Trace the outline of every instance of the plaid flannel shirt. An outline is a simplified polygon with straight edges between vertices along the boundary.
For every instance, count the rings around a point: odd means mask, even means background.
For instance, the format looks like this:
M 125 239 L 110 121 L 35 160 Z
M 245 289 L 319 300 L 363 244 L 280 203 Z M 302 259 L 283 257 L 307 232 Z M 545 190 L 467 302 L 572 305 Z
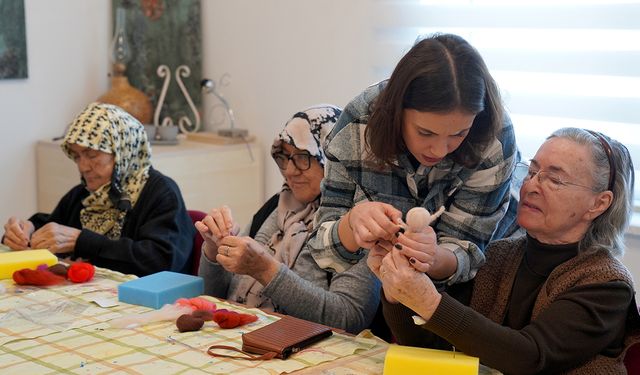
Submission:
M 481 161 L 476 168 L 470 169 L 455 163 L 448 157 L 431 168 L 420 167 L 416 171 L 406 155 L 399 156 L 394 166 L 381 169 L 368 162 L 365 148 L 364 131 L 369 118 L 369 106 L 384 86 L 383 82 L 370 87 L 348 104 L 328 138 L 325 147 L 327 162 L 321 188 L 322 193 L 321 202 L 314 219 L 314 230 L 308 242 L 315 260 L 321 268 L 342 272 L 365 256 L 364 248 L 352 253 L 346 250 L 339 240 L 337 221 L 352 207 L 359 202 L 369 200 L 391 204 L 405 214 L 413 207 L 421 206 L 433 212 L 443 205 L 446 210 L 434 225 L 439 245 L 449 249 L 457 256 L 458 266 L 455 274 L 446 280 L 447 284 L 466 281 L 474 277 L 477 270 L 484 262 L 484 249 L 490 240 L 506 237 L 518 229 L 515 220 L 518 196 L 511 188 L 511 177 L 514 166 L 519 158 L 512 125 L 508 117 L 497 137 L 486 149 Z

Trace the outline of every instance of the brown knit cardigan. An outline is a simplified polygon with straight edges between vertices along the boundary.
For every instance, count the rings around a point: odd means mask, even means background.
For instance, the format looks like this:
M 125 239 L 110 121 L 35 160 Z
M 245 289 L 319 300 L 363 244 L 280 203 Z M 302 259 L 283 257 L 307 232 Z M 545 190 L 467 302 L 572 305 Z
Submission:
M 525 251 L 526 236 L 514 240 L 504 240 L 493 242 L 486 252 L 486 263 L 476 275 L 470 307 L 497 323 L 503 323 L 512 286 Z M 623 264 L 606 251 L 583 252 L 554 269 L 540 290 L 533 309 L 532 321 L 553 302 L 559 295 L 576 286 L 615 281 L 623 281 L 633 286 L 632 276 Z M 635 342 L 640 342 L 640 329 L 637 312 L 631 310 L 626 332 L 624 351 L 616 359 L 599 355 L 580 366 L 571 370 L 569 374 L 626 374 L 623 361 L 627 349 Z

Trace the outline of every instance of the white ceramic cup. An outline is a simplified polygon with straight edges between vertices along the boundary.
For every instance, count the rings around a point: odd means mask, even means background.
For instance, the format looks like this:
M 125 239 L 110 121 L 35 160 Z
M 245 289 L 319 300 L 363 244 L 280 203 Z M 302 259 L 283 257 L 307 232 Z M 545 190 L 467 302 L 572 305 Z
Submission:
M 156 136 L 156 126 L 155 126 L 151 124 L 145 124 L 144 127 L 146 134 L 147 132 L 147 137 L 149 141 L 151 141 L 155 140 Z
M 178 131 L 178 127 L 176 126 L 159 126 L 157 129 L 158 137 L 159 135 L 160 140 L 165 141 L 173 141 L 177 139 Z

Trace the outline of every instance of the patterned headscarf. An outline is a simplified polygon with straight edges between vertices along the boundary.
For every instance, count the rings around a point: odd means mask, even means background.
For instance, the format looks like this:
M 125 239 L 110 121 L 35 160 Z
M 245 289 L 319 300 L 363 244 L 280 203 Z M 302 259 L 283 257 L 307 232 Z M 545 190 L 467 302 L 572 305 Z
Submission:
M 290 188 L 285 181 L 280 193 L 277 210 L 277 217 L 278 231 L 269 238 L 266 246 L 277 261 L 286 265 L 291 268 L 306 240 L 308 233 L 312 228 L 313 217 L 319 205 L 319 197 L 311 202 L 300 202 L 296 200 Z M 282 144 L 286 143 L 301 150 L 306 150 L 317 159 L 320 164 L 324 167 L 326 159 L 323 149 L 325 139 L 335 124 L 342 110 L 336 106 L 328 105 L 318 105 L 297 113 L 286 123 L 284 128 L 275 139 L 271 151 L 272 155 L 282 151 Z M 253 278 L 245 275 L 240 277 L 236 288 L 228 298 L 237 301 L 239 296 L 248 306 L 259 307 L 274 310 L 271 301 L 262 296 L 263 286 Z
M 142 124 L 132 116 L 117 106 L 100 103 L 92 103 L 70 124 L 61 146 L 65 154 L 73 160 L 69 146 L 75 144 L 114 155 L 114 169 L 110 182 L 98 188 L 82 201 L 84 207 L 81 211 L 80 216 L 82 227 L 107 236 L 112 239 L 120 238 L 123 223 L 127 212 L 134 207 L 149 175 L 151 152 L 151 148 Z M 81 183 L 85 184 L 84 178 Z
M 328 105 L 317 105 L 297 113 L 286 123 L 284 128 L 276 137 L 272 146 L 271 151 L 272 156 L 282 151 L 282 142 L 286 143 L 299 149 L 308 151 L 311 155 L 315 157 L 323 167 L 325 164 L 326 158 L 323 148 L 325 139 L 335 124 L 342 111 L 339 107 Z

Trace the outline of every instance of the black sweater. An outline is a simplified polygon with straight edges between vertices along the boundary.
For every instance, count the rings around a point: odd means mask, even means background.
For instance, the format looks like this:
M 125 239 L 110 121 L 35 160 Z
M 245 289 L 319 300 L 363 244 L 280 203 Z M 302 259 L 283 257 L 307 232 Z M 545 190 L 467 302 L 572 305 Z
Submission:
M 142 276 L 165 270 L 188 273 L 191 266 L 191 257 L 195 229 L 188 214 L 178 186 L 174 181 L 151 168 L 149 177 L 135 205 L 125 218 L 120 239 L 113 240 L 87 229 L 82 229 L 80 221 L 80 212 L 83 208 L 82 200 L 90 194 L 82 185 L 75 186 L 63 197 L 50 215 L 36 214 L 29 219 L 37 229 L 50 222 L 81 229 L 72 257 L 85 259 L 95 265 L 128 274 Z

